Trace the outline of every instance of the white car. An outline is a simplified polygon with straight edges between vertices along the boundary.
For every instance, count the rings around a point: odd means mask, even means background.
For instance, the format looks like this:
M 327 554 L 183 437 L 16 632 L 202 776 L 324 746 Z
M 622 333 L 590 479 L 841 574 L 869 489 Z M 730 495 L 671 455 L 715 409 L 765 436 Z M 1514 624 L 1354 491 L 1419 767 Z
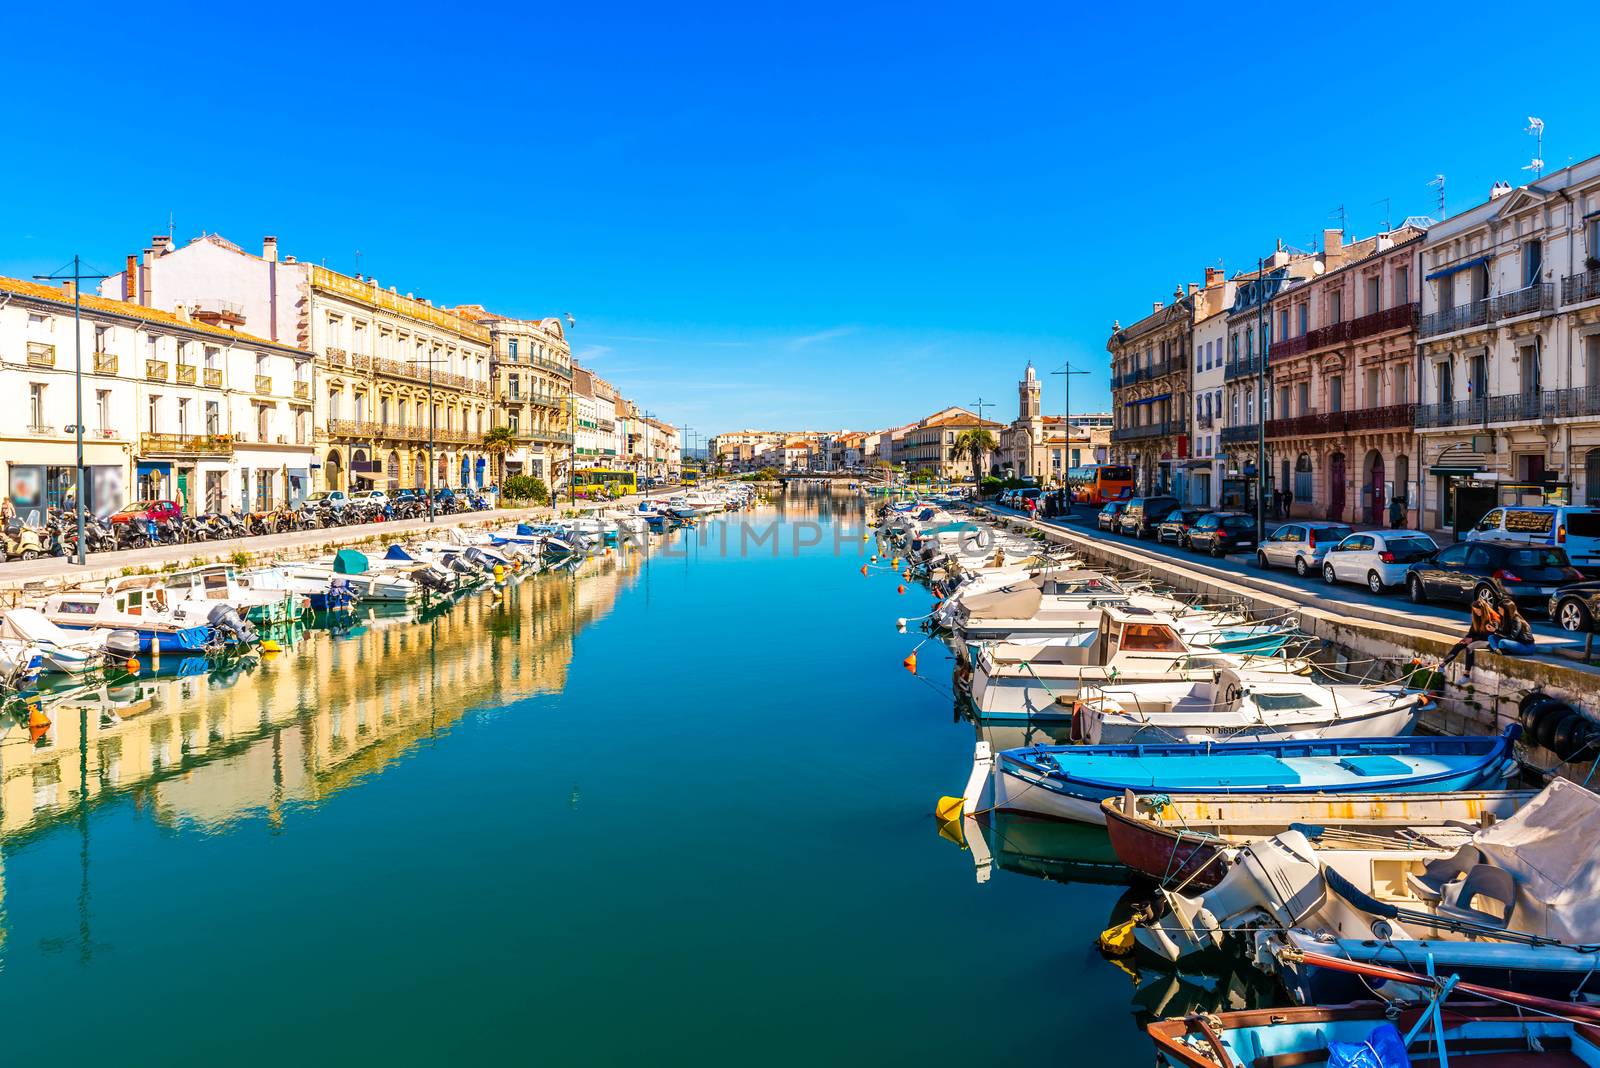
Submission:
M 326 503 L 336 510 L 340 510 L 346 505 L 348 498 L 344 491 L 333 490 L 331 491 L 317 491 L 310 494 L 305 498 L 305 503 L 312 506 L 318 506 Z
M 384 504 L 389 500 L 386 492 L 382 490 L 364 490 L 354 492 L 351 496 L 351 500 L 359 502 L 368 502 L 380 505 Z
M 1329 549 L 1323 558 L 1322 575 L 1328 583 L 1348 582 L 1364 584 L 1372 593 L 1380 593 L 1386 588 L 1405 584 L 1407 575 L 1413 565 L 1431 558 L 1440 549 L 1432 538 L 1423 532 L 1405 530 L 1353 533 Z

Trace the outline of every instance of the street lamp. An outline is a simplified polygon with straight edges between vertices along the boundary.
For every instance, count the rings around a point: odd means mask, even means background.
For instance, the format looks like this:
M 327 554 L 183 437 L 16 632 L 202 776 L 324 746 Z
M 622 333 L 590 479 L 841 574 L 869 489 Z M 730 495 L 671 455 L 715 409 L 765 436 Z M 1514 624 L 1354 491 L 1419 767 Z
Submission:
M 1053 375 L 1063 376 L 1064 422 L 1064 438 L 1062 480 L 1066 483 L 1066 472 L 1071 468 L 1070 459 L 1071 425 L 1070 420 L 1070 378 L 1074 375 L 1088 375 L 1090 371 L 1074 369 L 1067 362 L 1062 369 L 1050 372 Z M 1046 434 L 1046 446 L 1048 450 L 1048 434 Z
M 81 286 L 84 281 L 105 279 L 107 275 L 82 273 L 80 256 L 75 255 L 72 262 L 72 273 L 68 275 L 60 271 L 47 275 L 34 275 L 34 280 L 66 281 L 70 279 L 73 283 L 74 331 L 74 375 L 76 418 L 75 422 L 76 458 L 76 474 L 75 505 L 77 532 L 77 562 L 79 566 L 86 566 L 84 498 L 84 454 L 81 351 Z

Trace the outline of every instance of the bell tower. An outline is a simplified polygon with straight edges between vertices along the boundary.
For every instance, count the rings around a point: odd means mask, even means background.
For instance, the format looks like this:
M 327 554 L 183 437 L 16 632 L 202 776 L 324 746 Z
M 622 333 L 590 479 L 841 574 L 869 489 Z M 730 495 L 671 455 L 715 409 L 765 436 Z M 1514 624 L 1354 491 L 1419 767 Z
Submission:
M 1041 414 L 1041 387 L 1031 360 L 1027 366 L 1024 377 L 1019 383 L 1019 422 L 1030 423 L 1039 419 Z

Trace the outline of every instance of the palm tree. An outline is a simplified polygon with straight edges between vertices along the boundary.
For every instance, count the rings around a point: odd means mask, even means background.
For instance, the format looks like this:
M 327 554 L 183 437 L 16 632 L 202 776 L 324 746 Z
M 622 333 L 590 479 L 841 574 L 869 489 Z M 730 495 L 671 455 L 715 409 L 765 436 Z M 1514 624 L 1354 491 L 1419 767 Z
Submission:
M 504 484 L 503 466 L 505 453 L 517 445 L 516 433 L 508 426 L 494 426 L 483 434 L 483 449 L 493 456 L 497 473 L 496 484 Z
M 956 449 L 969 452 L 975 483 L 981 486 L 983 475 L 983 455 L 997 449 L 997 441 L 989 431 L 980 427 L 966 430 L 957 436 L 954 445 Z

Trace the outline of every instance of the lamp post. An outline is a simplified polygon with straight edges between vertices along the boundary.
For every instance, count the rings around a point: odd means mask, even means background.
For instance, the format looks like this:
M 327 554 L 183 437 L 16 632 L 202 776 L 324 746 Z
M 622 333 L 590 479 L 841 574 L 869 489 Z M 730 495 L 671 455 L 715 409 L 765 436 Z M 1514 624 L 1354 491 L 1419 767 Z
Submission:
M 1062 369 L 1050 372 L 1054 375 L 1063 376 L 1064 422 L 1063 473 L 1062 480 L 1066 483 L 1066 472 L 1071 469 L 1070 454 L 1071 433 L 1070 410 L 1070 378 L 1074 375 L 1086 375 L 1091 372 L 1071 368 L 1070 363 L 1065 363 Z M 1048 449 L 1048 437 L 1046 433 L 1046 446 Z
M 37 280 L 65 281 L 70 279 L 73 283 L 74 335 L 74 361 L 76 465 L 75 504 L 77 535 L 77 562 L 79 566 L 86 566 L 84 498 L 84 454 L 81 351 L 81 284 L 87 280 L 100 280 L 109 276 L 101 274 L 84 274 L 81 269 L 81 258 L 75 254 L 72 263 L 72 273 L 68 275 L 59 271 L 53 274 L 32 276 Z

